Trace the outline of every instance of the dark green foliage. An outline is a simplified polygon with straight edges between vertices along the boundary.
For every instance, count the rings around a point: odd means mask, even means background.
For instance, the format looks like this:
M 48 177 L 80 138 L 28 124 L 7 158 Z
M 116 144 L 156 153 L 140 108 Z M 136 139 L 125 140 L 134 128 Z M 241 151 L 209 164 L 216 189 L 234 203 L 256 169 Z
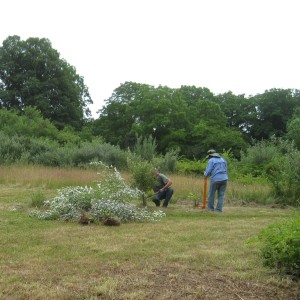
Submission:
M 237 130 L 228 128 L 223 126 L 211 125 L 209 121 L 200 121 L 195 125 L 191 134 L 192 139 L 188 146 L 189 151 L 185 153 L 189 154 L 185 156 L 190 159 L 192 158 L 199 159 L 205 159 L 208 149 L 215 149 L 219 152 L 222 152 L 230 150 L 232 151 L 235 157 L 239 158 L 241 151 L 246 149 L 247 145 L 243 138 L 241 133 Z
M 211 100 L 219 104 L 222 111 L 225 115 L 227 119 L 227 125 L 231 128 L 235 128 L 241 130 L 244 136 L 248 139 L 248 134 L 251 128 L 251 124 L 257 119 L 257 112 L 254 101 L 250 98 L 251 99 L 246 99 L 244 95 L 234 95 L 231 91 L 226 93 L 217 95 Z
M 300 108 L 297 108 L 294 113 L 293 117 L 289 120 L 287 127 L 287 131 L 286 138 L 294 142 L 295 146 L 299 151 L 300 149 L 300 133 L 299 135 L 300 129 Z
M 274 192 L 275 197 L 279 200 L 276 201 L 283 205 L 287 205 L 300 206 L 300 153 L 295 151 L 282 156 L 275 159 L 267 166 L 266 172 Z
M 179 89 L 173 89 L 163 86 L 155 87 L 144 84 L 139 84 L 131 82 L 126 82 L 116 89 L 112 95 L 107 101 L 107 105 L 102 109 L 99 119 L 95 121 L 93 128 L 95 134 L 103 136 L 104 140 L 113 144 L 118 144 L 123 149 L 128 148 L 133 149 L 136 139 L 136 135 L 144 137 L 151 136 L 155 139 L 157 146 L 157 153 L 164 154 L 173 149 L 179 149 L 179 154 L 191 159 L 195 158 L 198 159 L 205 154 L 208 149 L 217 144 L 220 149 L 225 150 L 232 148 L 239 156 L 239 151 L 245 148 L 245 142 L 243 139 L 243 134 L 237 129 L 227 127 L 227 119 L 225 115 L 218 104 L 212 101 L 213 97 L 212 93 L 207 89 L 192 87 L 183 87 Z
M 263 231 L 261 233 L 259 237 L 263 242 L 262 255 L 265 265 L 274 268 L 278 269 L 279 272 L 283 274 L 294 275 L 292 276 L 300 277 L 300 218 L 298 214 L 291 219 L 277 224 L 273 224 Z
M 35 107 L 42 112 L 43 116 L 53 122 L 57 128 L 63 128 L 67 125 L 77 129 L 81 128 L 85 118 L 90 116 L 90 112 L 87 105 L 92 103 L 87 87 L 85 86 L 83 78 L 77 74 L 75 68 L 69 65 L 65 60 L 61 59 L 59 53 L 53 49 L 49 40 L 44 38 L 29 38 L 25 41 L 22 41 L 19 36 L 10 36 L 5 40 L 0 48 L 0 108 L 14 109 L 21 112 L 26 107 L 30 106 Z
M 299 108 L 300 104 L 300 94 L 298 90 L 284 89 L 272 89 L 261 94 L 255 96 L 250 100 L 254 103 L 256 110 L 257 114 L 255 118 L 251 120 L 252 125 L 249 129 L 249 133 L 251 137 L 258 140 L 271 138 L 271 136 L 282 137 L 286 134 L 288 121 L 292 118 L 295 109 Z

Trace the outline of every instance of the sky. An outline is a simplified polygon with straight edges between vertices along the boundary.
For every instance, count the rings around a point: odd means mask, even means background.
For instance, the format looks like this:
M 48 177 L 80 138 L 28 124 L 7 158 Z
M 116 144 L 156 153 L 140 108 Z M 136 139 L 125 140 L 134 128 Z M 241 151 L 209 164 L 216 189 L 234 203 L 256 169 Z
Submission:
M 299 71 L 300 67 L 300 42 L 299 33 L 300 25 L 299 10 L 300 2 L 296 0 L 8 0 L 0 0 L 1 13 L 0 24 L 0 47 L 7 36 L 18 35 L 23 40 L 33 37 L 49 39 L 53 48 L 60 52 L 60 57 L 76 68 L 76 73 L 83 77 L 94 104 L 89 106 L 94 117 L 98 116 L 97 111 L 101 109 L 116 88 L 127 81 L 151 85 L 156 87 L 160 85 L 175 88 L 185 85 L 208 88 L 214 95 L 230 91 L 235 94 L 255 95 L 273 88 L 286 89 L 300 89 Z

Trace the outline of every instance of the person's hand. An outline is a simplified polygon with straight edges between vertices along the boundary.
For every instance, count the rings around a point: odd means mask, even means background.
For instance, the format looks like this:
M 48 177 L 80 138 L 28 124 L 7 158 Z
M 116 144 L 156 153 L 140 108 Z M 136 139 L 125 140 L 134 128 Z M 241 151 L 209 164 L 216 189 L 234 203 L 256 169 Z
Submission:
M 161 193 L 165 192 L 164 191 L 164 188 L 162 188 L 158 191 Z

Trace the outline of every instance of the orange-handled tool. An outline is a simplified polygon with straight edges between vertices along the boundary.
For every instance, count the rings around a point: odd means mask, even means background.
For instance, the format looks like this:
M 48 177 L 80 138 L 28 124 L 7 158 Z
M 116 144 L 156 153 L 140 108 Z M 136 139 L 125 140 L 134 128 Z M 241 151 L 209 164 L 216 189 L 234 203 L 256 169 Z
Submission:
M 204 209 L 206 208 L 207 196 L 207 177 L 204 177 L 204 181 L 203 196 L 203 206 L 202 204 L 201 208 Z

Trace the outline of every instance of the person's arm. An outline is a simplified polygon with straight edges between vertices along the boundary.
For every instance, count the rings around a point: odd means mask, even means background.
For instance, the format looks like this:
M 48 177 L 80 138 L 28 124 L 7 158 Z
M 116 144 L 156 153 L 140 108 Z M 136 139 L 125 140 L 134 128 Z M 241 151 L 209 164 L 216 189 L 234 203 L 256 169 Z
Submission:
M 164 187 L 162 188 L 165 190 L 171 186 L 173 182 L 171 181 L 173 180 L 169 179 L 168 180 Z
M 167 189 L 171 186 L 173 182 L 172 181 L 170 178 L 166 178 L 167 180 L 165 184 L 160 190 L 160 192 L 162 192 Z
M 211 158 L 208 163 L 205 171 L 204 174 L 205 177 L 209 177 L 211 174 L 213 167 L 213 163 Z

